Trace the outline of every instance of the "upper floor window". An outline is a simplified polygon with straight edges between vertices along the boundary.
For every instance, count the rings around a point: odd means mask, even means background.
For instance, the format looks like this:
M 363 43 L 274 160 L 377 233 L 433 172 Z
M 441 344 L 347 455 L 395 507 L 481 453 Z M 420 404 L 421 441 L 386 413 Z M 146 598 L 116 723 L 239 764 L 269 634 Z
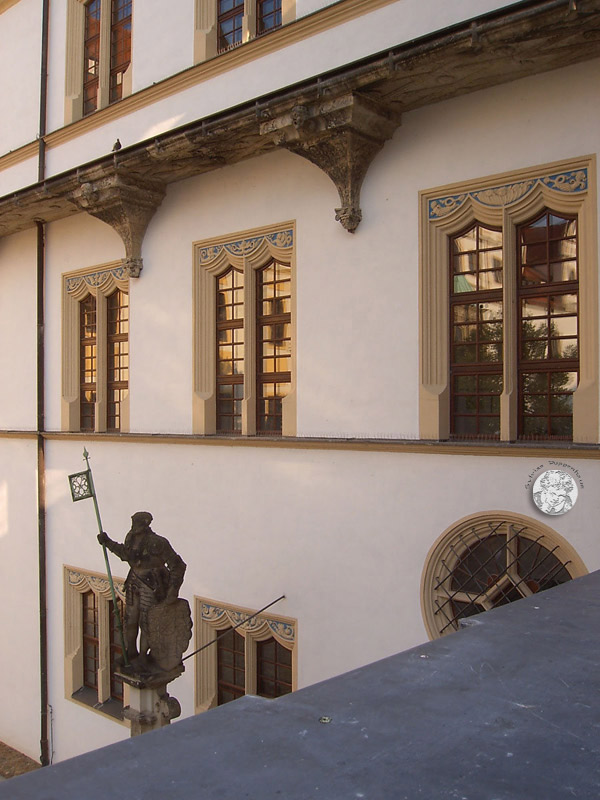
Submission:
M 128 281 L 123 266 L 107 266 L 90 271 L 83 271 L 63 276 L 63 379 L 62 426 L 64 430 L 100 432 L 107 431 L 124 431 L 128 429 L 129 389 L 129 322 Z
M 67 0 L 67 34 L 65 100 L 65 123 L 71 122 L 106 106 L 131 93 L 131 58 L 132 0 Z
M 217 18 L 218 36 L 218 51 L 222 52 L 242 43 L 244 8 L 244 0 L 217 0 L 218 4 L 218 14 Z
M 282 0 L 258 0 L 257 11 L 257 34 L 259 35 L 275 29 L 282 25 Z
M 483 438 L 504 440 L 570 440 L 595 443 L 599 439 L 597 298 L 598 284 L 593 205 L 595 165 L 587 158 L 536 171 L 532 170 L 422 193 L 423 226 L 420 426 L 422 438 Z
M 294 20 L 296 15 L 295 0 L 240 0 L 200 0 L 196 5 L 194 62 L 199 63 L 258 37 L 273 31 Z
M 295 435 L 293 341 L 293 225 L 289 225 L 240 234 L 240 238 L 211 240 L 196 245 L 195 287 L 194 430 L 200 433 L 222 433 Z

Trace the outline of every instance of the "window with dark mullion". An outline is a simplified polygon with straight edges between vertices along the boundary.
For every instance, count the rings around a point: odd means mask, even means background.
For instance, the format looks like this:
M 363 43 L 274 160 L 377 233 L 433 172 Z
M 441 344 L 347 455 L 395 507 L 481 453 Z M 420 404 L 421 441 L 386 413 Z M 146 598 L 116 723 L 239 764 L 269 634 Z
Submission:
M 556 214 L 547 208 L 540 216 L 518 227 L 518 262 L 519 270 L 518 293 L 519 336 L 519 437 L 523 439 L 573 439 L 573 392 L 577 389 L 579 369 L 577 219 Z
M 120 430 L 121 414 L 121 406 L 128 388 L 128 367 L 129 363 L 128 342 L 128 294 L 116 289 L 107 299 L 107 430 Z
M 243 696 L 245 692 L 245 642 L 244 637 L 232 628 L 219 632 L 216 645 L 217 649 L 217 669 L 218 703 L 220 705 Z
M 502 390 L 503 339 L 502 268 L 502 232 L 476 223 L 450 239 L 450 310 L 450 433 L 453 438 L 500 438 L 500 397 Z
M 282 399 L 289 393 L 291 385 L 291 267 L 274 260 L 257 272 L 257 433 L 282 434 Z
M 98 603 L 96 593 L 89 591 L 84 593 L 82 597 L 83 603 L 82 609 L 83 617 L 83 682 L 84 686 L 96 690 L 98 689 L 99 645 Z
M 242 433 L 242 402 L 244 393 L 244 302 L 243 273 L 233 267 L 217 278 L 216 307 L 217 330 L 216 355 L 217 374 L 216 379 L 216 430 L 220 433 Z
M 242 39 L 244 7 L 244 0 L 218 0 L 218 17 L 217 21 L 218 37 L 218 52 L 223 52 L 241 43 Z
M 132 0 L 112 0 L 111 7 L 111 33 L 109 101 L 111 103 L 121 99 L 123 90 L 123 76 L 129 66 L 131 58 Z
M 276 641 L 273 636 L 266 640 L 257 642 L 257 695 L 273 698 L 292 692 L 292 655 L 291 651 Z
M 96 110 L 98 102 L 100 46 L 100 34 L 101 0 L 91 0 L 85 6 L 84 39 L 84 64 L 83 87 L 83 115 L 85 116 Z
M 112 699 L 123 702 L 123 681 L 115 674 L 116 670 L 122 666 L 123 651 L 120 633 L 116 615 L 114 612 L 114 604 L 112 600 L 109 603 L 110 633 L 110 695 Z M 121 623 L 123 625 L 125 605 L 121 599 L 117 599 L 118 609 L 120 615 Z
M 282 0 L 258 0 L 257 9 L 257 34 L 259 35 L 275 29 L 282 26 Z
M 95 427 L 95 411 L 97 382 L 97 351 L 96 298 L 89 294 L 85 299 L 80 302 L 80 430 L 85 431 L 93 431 Z

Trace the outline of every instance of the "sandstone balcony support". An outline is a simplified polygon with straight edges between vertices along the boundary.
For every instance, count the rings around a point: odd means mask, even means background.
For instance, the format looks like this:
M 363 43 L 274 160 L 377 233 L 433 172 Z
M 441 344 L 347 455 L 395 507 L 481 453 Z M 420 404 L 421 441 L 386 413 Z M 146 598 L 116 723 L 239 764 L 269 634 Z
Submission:
M 347 231 L 353 233 L 361 222 L 360 193 L 363 180 L 374 157 L 393 134 L 400 121 L 399 116 L 357 93 L 351 93 L 334 98 L 327 98 L 312 102 L 298 102 L 289 112 L 261 124 L 261 135 L 271 135 L 276 144 L 306 158 L 324 171 L 336 185 L 340 199 L 340 207 L 335 209 L 337 219 Z
M 139 276 L 143 266 L 141 252 L 142 243 L 148 224 L 165 195 L 165 188 L 162 183 L 145 179 L 132 178 L 116 171 L 83 181 L 70 197 L 80 210 L 84 211 L 110 225 L 120 235 L 125 247 L 125 257 L 122 261 L 130 277 L 135 278 Z

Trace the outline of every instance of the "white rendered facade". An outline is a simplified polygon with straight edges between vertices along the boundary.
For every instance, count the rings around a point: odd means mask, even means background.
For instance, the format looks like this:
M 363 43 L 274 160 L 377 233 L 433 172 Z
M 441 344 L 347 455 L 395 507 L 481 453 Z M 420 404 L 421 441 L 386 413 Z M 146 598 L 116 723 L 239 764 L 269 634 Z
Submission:
M 65 422 L 65 276 L 113 269 L 128 254 L 116 229 L 83 211 L 44 223 L 43 429 L 36 415 L 36 296 L 38 253 L 35 224 L 0 237 L 0 544 L 6 613 L 0 622 L 5 651 L 0 740 L 39 758 L 40 670 L 38 535 L 42 505 L 45 523 L 49 749 L 55 761 L 128 737 L 128 726 L 65 695 L 65 567 L 102 574 L 103 566 L 91 503 L 72 503 L 66 476 L 81 469 L 83 446 L 90 452 L 104 529 L 122 542 L 134 511 L 151 510 L 154 530 L 169 539 L 188 565 L 182 592 L 196 612 L 195 597 L 243 609 L 258 609 L 282 593 L 287 596 L 271 612 L 295 621 L 294 688 L 299 688 L 418 644 L 428 637 L 421 609 L 421 580 L 430 550 L 443 532 L 465 517 L 495 511 L 548 525 L 572 548 L 588 571 L 600 568 L 595 521 L 599 511 L 598 423 L 586 442 L 425 442 L 419 398 L 423 303 L 419 296 L 423 231 L 419 193 L 499 175 L 498 185 L 527 170 L 567 174 L 564 164 L 586 159 L 586 267 L 597 308 L 597 153 L 600 147 L 599 57 L 404 111 L 400 125 L 369 165 L 360 197 L 363 218 L 353 236 L 334 220 L 337 189 L 322 169 L 286 149 L 277 149 L 171 183 L 148 224 L 141 248 L 142 274 L 128 279 L 129 326 L 128 423 L 120 432 L 84 434 Z M 187 0 L 165 15 L 157 2 L 133 5 L 131 95 L 65 127 L 65 55 L 69 2 L 51 0 L 45 168 L 47 183 L 96 159 L 107 159 L 117 138 L 125 149 L 305 80 L 503 7 L 505 3 L 479 1 L 315 4 L 296 0 L 295 22 L 203 64 L 196 64 L 194 31 L 201 4 Z M 198 340 L 204 309 L 198 297 L 198 243 L 260 237 L 283 226 L 294 231 L 288 252 L 292 271 L 292 392 L 285 402 L 283 436 L 218 436 L 198 422 L 200 360 L 208 357 Z M 7 113 L 0 116 L 0 202 L 38 181 L 39 56 L 42 9 L 40 0 L 0 1 L 0 100 Z M 534 506 L 529 479 L 539 469 L 560 466 L 579 479 L 579 501 L 568 514 L 551 518 Z M 197 664 L 193 659 L 171 689 L 187 716 L 199 710 Z M 598 373 L 597 320 L 588 321 L 584 335 L 591 373 Z M 598 420 L 597 382 L 585 408 Z M 113 574 L 124 579 L 128 566 L 112 559 Z M 42 504 L 37 491 L 42 475 L 45 494 Z M 22 66 L 17 77 L 4 62 Z

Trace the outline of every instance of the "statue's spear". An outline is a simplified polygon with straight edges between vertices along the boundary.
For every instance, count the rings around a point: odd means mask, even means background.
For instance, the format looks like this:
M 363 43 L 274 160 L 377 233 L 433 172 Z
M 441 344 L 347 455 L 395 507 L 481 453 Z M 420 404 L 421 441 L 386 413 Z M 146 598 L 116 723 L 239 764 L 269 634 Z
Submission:
M 87 468 L 87 470 L 80 472 L 68 476 L 73 502 L 81 500 L 93 498 L 99 533 L 103 532 L 98 503 L 95 490 L 91 468 L 89 462 L 89 454 L 84 446 L 83 455 Z M 124 664 L 129 665 L 128 661 L 121 617 L 119 611 L 115 589 L 108 557 L 106 545 L 102 542 L 102 547 L 105 561 L 106 569 L 112 597 L 114 611 L 122 647 Z

